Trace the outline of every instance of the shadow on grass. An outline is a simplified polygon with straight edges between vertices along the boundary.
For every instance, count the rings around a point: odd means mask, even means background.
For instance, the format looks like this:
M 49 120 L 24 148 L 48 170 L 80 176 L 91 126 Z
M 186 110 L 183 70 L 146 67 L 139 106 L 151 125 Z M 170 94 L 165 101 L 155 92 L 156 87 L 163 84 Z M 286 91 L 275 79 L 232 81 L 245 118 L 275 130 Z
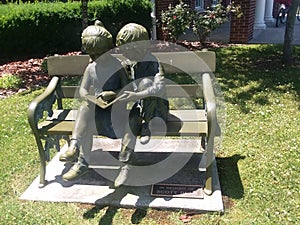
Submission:
M 111 224 L 115 220 L 120 220 L 120 218 L 116 215 L 122 208 L 131 206 L 134 212 L 130 211 L 131 216 L 126 213 L 126 217 L 129 215 L 131 224 L 139 224 L 144 220 L 147 215 L 148 210 L 151 203 L 156 198 L 148 196 L 150 192 L 150 184 L 149 187 L 139 186 L 121 186 L 112 190 L 109 194 L 102 198 L 97 199 L 95 202 L 95 206 L 84 213 L 82 218 L 87 219 L 97 218 L 101 212 L 102 215 L 99 220 L 99 224 Z M 198 167 L 202 158 L 202 154 L 196 153 L 189 155 L 190 158 L 186 165 L 173 175 L 164 180 L 165 183 L 188 184 L 198 184 L 203 185 L 205 181 L 205 173 L 200 171 Z M 159 162 L 167 157 L 171 153 L 163 153 L 161 152 L 156 154 L 150 153 L 149 154 L 143 153 L 136 153 L 135 157 L 136 161 L 136 165 L 139 163 L 144 166 L 148 162 L 152 164 Z M 138 196 L 134 202 L 128 198 L 127 194 Z M 172 197 L 165 197 L 165 201 L 169 201 Z M 143 177 L 147 179 L 146 173 Z M 180 156 L 176 161 L 181 160 Z M 125 198 L 127 195 L 127 201 Z
M 120 203 L 124 197 L 129 193 L 123 189 L 127 187 L 120 186 L 122 187 L 117 188 L 115 191 L 101 199 L 98 199 L 95 203 L 96 205 L 91 209 L 84 213 L 83 216 L 84 219 L 88 219 L 95 218 L 98 213 L 106 207 L 108 207 L 107 208 L 104 214 L 100 219 L 98 224 L 101 225 L 105 225 L 112 224 L 114 217 L 117 213 L 120 208 L 120 207 L 109 205 L 104 205 L 103 207 L 103 202 L 111 202 L 116 201 Z M 147 214 L 147 208 L 139 208 L 139 207 L 135 209 L 135 211 L 131 216 L 131 224 L 138 224 L 144 219 Z M 137 205 L 139 205 L 139 201 L 142 199 L 138 199 Z M 146 204 L 150 204 L 150 202 L 146 202 Z M 144 200 L 143 201 L 145 204 Z
M 270 93 L 276 93 L 278 96 L 288 92 L 295 92 L 295 100 L 299 102 L 300 94 L 300 81 L 299 76 L 300 60 L 299 56 L 295 56 L 295 65 L 291 66 L 287 66 L 281 63 L 282 51 L 282 45 L 269 45 L 254 45 L 229 48 L 216 49 L 217 57 L 217 69 L 216 76 L 225 94 L 225 100 L 240 107 L 241 112 L 245 113 L 249 113 L 251 109 L 251 104 L 248 104 L 249 102 L 260 105 L 266 105 L 271 104 Z M 295 49 L 300 49 L 300 47 L 296 45 Z
M 245 157 L 238 154 L 229 157 L 221 158 L 216 158 L 219 176 L 220 182 L 221 183 L 222 195 L 234 199 L 239 199 L 243 197 L 244 195 L 244 190 L 242 182 L 240 176 L 238 166 L 238 161 L 244 159 Z
M 108 207 L 107 208 L 104 215 L 100 219 L 98 224 L 101 225 L 105 225 L 112 224 L 113 222 L 114 217 L 117 213 L 120 208 L 115 206 L 95 206 L 90 210 L 85 213 L 84 212 L 83 218 L 88 219 L 94 218 L 97 213 L 106 207 Z M 134 213 L 132 214 L 131 219 L 131 224 L 138 224 L 146 217 L 147 213 L 147 208 L 136 208 Z

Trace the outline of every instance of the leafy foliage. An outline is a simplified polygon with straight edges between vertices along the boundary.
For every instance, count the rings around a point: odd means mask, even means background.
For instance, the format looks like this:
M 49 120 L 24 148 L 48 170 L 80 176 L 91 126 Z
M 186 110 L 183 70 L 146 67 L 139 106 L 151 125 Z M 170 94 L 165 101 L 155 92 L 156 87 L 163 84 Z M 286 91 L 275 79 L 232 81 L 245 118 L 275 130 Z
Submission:
M 81 46 L 81 34 L 82 30 L 81 15 L 81 3 L 77 1 L 71 2 L 64 3 L 60 2 L 49 3 L 39 2 L 32 4 L 28 3 L 0 5 L 0 43 L 1 55 L 16 55 L 39 54 L 44 55 L 48 54 L 61 53 L 80 50 Z M 89 2 L 88 9 L 89 24 L 93 24 L 96 19 L 100 19 L 109 31 L 115 36 L 120 27 L 128 22 L 136 22 L 142 24 L 150 30 L 151 24 L 150 11 L 151 13 L 151 2 L 147 0 L 140 1 L 136 0 L 119 1 L 115 0 L 104 0 L 100 1 L 93 1 Z
M 190 9 L 189 5 L 180 1 L 181 2 L 174 7 L 173 8 L 170 4 L 167 11 L 162 11 L 161 15 L 162 25 L 162 30 L 164 34 L 167 39 L 176 40 L 183 32 L 189 28 L 190 28 L 192 15 L 192 11 Z
M 62 3 L 58 2 L 56 3 L 19 4 L 0 5 L 0 11 L 2 16 L 0 22 L 0 37 L 1 41 L 0 46 L 3 54 L 8 55 L 15 54 L 19 54 L 23 55 L 38 52 L 44 54 L 58 51 L 59 50 L 64 51 L 80 46 L 80 39 L 75 37 L 80 35 L 80 19 L 81 17 L 79 3 Z
M 210 33 L 228 20 L 230 13 L 235 13 L 238 17 L 242 16 L 240 6 L 234 4 L 234 2 L 229 5 L 225 8 L 220 2 L 213 7 L 209 8 L 202 12 L 194 11 L 190 9 L 189 5 L 180 0 L 179 4 L 174 7 L 173 8 L 170 4 L 167 11 L 162 11 L 161 15 L 162 25 L 162 29 L 166 40 L 176 41 L 179 36 L 184 33 L 187 29 L 192 28 L 194 32 L 198 35 L 199 40 L 203 42 Z
M 11 74 L 2 74 L 0 78 L 0 88 L 8 89 L 10 88 L 14 89 L 18 87 L 21 81 L 21 80 L 18 76 Z

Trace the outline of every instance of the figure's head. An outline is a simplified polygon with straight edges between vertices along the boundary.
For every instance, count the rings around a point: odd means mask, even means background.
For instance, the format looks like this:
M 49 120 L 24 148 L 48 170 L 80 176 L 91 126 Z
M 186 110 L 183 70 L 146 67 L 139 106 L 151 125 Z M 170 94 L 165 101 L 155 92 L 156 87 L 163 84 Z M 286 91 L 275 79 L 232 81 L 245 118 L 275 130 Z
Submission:
M 126 44 L 137 41 L 142 41 L 149 40 L 149 36 L 147 31 L 146 28 L 141 25 L 134 23 L 130 23 L 128 24 L 127 24 L 123 27 L 121 29 L 118 33 L 116 39 L 116 45 L 118 46 Z
M 114 47 L 113 42 L 112 35 L 106 30 L 101 22 L 97 20 L 94 25 L 89 26 L 85 29 L 83 30 L 81 38 L 82 42 L 82 47 L 90 56 L 92 60 L 96 60 L 101 55 Z
M 144 46 L 140 43 L 135 45 L 134 42 L 148 41 L 149 39 L 149 35 L 146 29 L 146 28 L 141 25 L 134 23 L 129 23 L 122 27 L 118 33 L 116 39 L 116 43 L 117 47 L 125 45 L 126 47 L 126 51 L 125 53 L 127 57 L 134 60 L 139 59 L 145 55 L 146 49 L 147 46 Z

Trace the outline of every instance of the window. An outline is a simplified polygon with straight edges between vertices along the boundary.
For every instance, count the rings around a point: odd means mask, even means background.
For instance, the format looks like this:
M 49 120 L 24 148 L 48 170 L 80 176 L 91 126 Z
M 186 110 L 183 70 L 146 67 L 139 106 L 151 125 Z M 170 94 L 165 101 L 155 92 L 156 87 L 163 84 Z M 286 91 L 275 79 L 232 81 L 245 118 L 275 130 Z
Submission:
M 212 5 L 215 5 L 219 3 L 219 0 L 213 0 Z
M 195 0 L 195 9 L 198 10 L 203 10 L 209 6 L 207 4 L 205 7 L 204 3 L 204 0 Z M 211 3 L 212 5 L 211 6 L 218 4 L 220 1 L 221 0 L 212 0 Z
M 196 10 L 203 10 L 204 8 L 204 0 L 195 0 L 195 6 Z

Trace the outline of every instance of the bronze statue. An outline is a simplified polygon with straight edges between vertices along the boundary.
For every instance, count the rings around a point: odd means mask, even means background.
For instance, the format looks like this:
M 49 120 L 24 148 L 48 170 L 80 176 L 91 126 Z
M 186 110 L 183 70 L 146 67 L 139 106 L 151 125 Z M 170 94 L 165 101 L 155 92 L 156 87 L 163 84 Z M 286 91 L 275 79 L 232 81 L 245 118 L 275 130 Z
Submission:
M 112 138 L 119 138 L 122 134 L 122 144 L 119 156 L 119 161 L 125 163 L 115 181 L 115 188 L 127 182 L 126 181 L 130 166 L 133 161 L 133 154 L 136 142 L 137 136 L 140 136 L 140 142 L 144 144 L 148 143 L 151 135 L 149 127 L 149 123 L 154 117 L 158 117 L 165 121 L 167 120 L 169 105 L 166 99 L 164 76 L 160 65 L 157 60 L 148 49 L 149 37 L 147 30 L 142 26 L 134 23 L 130 23 L 124 26 L 119 32 L 116 39 L 116 45 L 121 49 L 121 53 L 128 59 L 121 62 L 109 54 L 103 54 L 114 47 L 111 34 L 106 30 L 100 22 L 96 22 L 95 25 L 87 27 L 82 34 L 82 45 L 85 50 L 91 57 L 92 61 L 86 68 L 79 91 L 80 95 L 83 100 L 78 110 L 70 144 L 67 151 L 58 158 L 64 162 L 77 161 L 68 172 L 63 175 L 63 179 L 68 181 L 76 179 L 84 174 L 88 171 L 88 164 L 85 159 L 84 153 L 92 149 L 92 138 L 94 130 L 100 135 Z M 125 111 L 126 104 L 131 101 L 135 102 L 130 110 L 128 121 L 125 125 L 119 124 L 123 128 L 122 132 L 116 133 L 115 126 L 113 126 L 112 105 L 121 104 L 119 111 Z M 91 95 L 89 91 L 91 85 L 93 85 L 95 95 Z M 113 68 L 120 68 L 116 72 L 112 72 Z
M 59 157 L 60 161 L 66 162 L 77 161 L 68 172 L 64 174 L 62 178 L 68 181 L 76 179 L 84 174 L 88 171 L 88 164 L 84 157 L 84 148 L 90 150 L 92 146 L 92 137 L 95 129 L 98 134 L 109 137 L 116 138 L 111 119 L 111 103 L 113 103 L 118 93 L 128 82 L 127 76 L 120 62 L 110 54 L 103 54 L 114 47 L 112 36 L 103 26 L 99 21 L 96 21 L 95 25 L 89 26 L 82 32 L 82 47 L 89 55 L 92 61 L 87 67 L 84 73 L 79 92 L 80 96 L 83 100 L 79 108 L 75 122 L 69 147 L 67 151 Z M 121 68 L 115 73 L 111 75 L 111 68 Z M 89 92 L 91 85 L 93 85 L 94 95 Z
M 145 27 L 135 23 L 129 23 L 122 28 L 118 33 L 116 39 L 116 45 L 121 48 L 122 53 L 128 60 L 124 61 L 123 64 L 127 71 L 128 76 L 131 83 L 131 90 L 125 91 L 126 97 L 122 100 L 129 101 L 136 101 L 131 110 L 129 116 L 129 122 L 125 128 L 125 132 L 122 141 L 121 150 L 119 156 L 119 161 L 130 164 L 133 160 L 132 154 L 134 151 L 136 141 L 136 137 L 140 134 L 140 142 L 144 144 L 148 143 L 150 139 L 150 134 L 149 123 L 154 117 L 158 117 L 165 121 L 167 120 L 169 105 L 166 99 L 164 75 L 160 65 L 156 58 L 152 55 L 148 48 L 149 42 L 149 36 Z M 122 185 L 126 182 L 127 175 L 129 171 L 130 166 L 124 165 L 115 181 L 115 187 Z

